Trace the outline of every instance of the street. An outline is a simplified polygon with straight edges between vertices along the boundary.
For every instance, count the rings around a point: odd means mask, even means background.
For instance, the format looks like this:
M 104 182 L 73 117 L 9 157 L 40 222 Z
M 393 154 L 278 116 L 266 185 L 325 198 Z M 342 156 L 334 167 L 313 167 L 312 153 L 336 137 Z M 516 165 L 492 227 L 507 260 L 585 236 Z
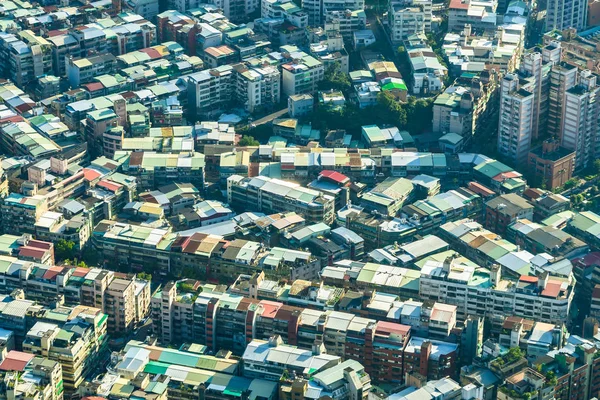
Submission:
M 287 114 L 288 110 L 287 107 L 285 108 L 270 114 L 257 120 L 252 122 L 250 125 L 256 126 L 264 124 L 270 122 L 275 119 L 281 117 L 286 114 Z

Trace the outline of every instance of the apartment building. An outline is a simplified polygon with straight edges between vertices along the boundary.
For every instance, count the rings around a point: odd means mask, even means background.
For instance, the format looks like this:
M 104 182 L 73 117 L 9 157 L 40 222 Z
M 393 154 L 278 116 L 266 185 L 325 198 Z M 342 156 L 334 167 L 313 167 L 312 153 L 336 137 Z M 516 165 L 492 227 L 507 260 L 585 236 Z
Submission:
M 344 39 L 350 39 L 353 37 L 354 33 L 365 29 L 367 25 L 367 17 L 365 11 L 361 9 L 356 10 L 332 11 L 327 12 L 325 20 L 325 30 L 331 26 L 335 27 L 335 31 L 338 31 Z
M 288 113 L 290 117 L 295 118 L 305 115 L 312 111 L 314 107 L 314 99 L 312 95 L 308 94 L 302 94 L 298 95 L 288 96 Z
M 249 299 L 238 295 L 219 292 L 216 287 L 203 286 L 202 290 L 185 288 L 180 284 L 170 283 L 152 298 L 152 318 L 154 331 L 163 342 L 188 340 L 204 343 L 211 349 L 229 349 L 235 354 L 244 354 L 252 359 L 249 373 L 254 375 L 266 367 L 270 371 L 266 379 L 275 379 L 279 366 L 254 358 L 252 342 L 264 349 L 271 348 L 275 343 L 272 338 L 277 335 L 286 345 L 312 349 L 323 354 L 319 347 L 324 346 L 331 359 L 354 359 L 365 364 L 365 371 L 382 381 L 389 379 L 400 382 L 403 378 L 402 354 L 410 335 L 410 327 L 390 322 L 380 322 L 346 313 L 333 311 L 318 311 L 285 305 L 277 301 Z M 371 359 L 370 354 L 380 355 Z
M 113 358 L 108 372 L 86 386 L 87 393 L 95 395 L 94 397 L 104 396 L 109 397 L 113 393 L 121 391 L 123 386 L 134 387 L 141 381 L 147 382 L 136 388 L 136 396 L 165 398 L 183 400 L 198 397 L 208 400 L 235 400 L 242 393 L 250 398 L 265 399 L 276 399 L 277 383 L 261 379 L 251 379 L 240 376 L 241 368 L 240 361 L 232 358 L 226 353 L 215 356 L 204 354 L 205 346 L 194 343 L 190 344 L 179 350 L 157 346 L 152 341 L 140 342 L 132 340 L 127 343 L 124 349 Z
M 520 219 L 526 219 L 532 221 L 533 217 L 534 206 L 523 198 L 515 194 L 512 193 L 499 196 L 487 202 L 485 206 L 485 227 L 502 236 L 506 233 L 508 226 Z
M 67 58 L 72 57 L 75 59 L 81 58 L 82 50 L 79 41 L 72 35 L 68 33 L 60 35 L 52 36 L 47 39 L 52 47 L 52 63 L 54 74 L 59 77 L 66 76 L 67 72 L 66 68 L 67 62 Z
M 440 92 L 444 87 L 444 81 L 445 77 L 448 73 L 447 68 L 440 63 L 432 49 L 427 43 L 426 38 L 424 34 L 419 33 L 411 36 L 404 42 L 409 58 L 412 74 L 412 91 L 423 95 Z
M 76 29 L 70 29 L 69 34 L 73 35 L 79 43 L 81 50 L 82 57 L 87 57 L 92 55 L 92 53 L 103 54 L 107 52 L 107 46 L 106 33 L 100 26 L 91 24 L 81 26 Z
M 62 367 L 65 391 L 70 394 L 74 393 L 87 377 L 107 356 L 107 346 L 106 323 L 107 315 L 102 313 L 99 309 L 83 306 L 76 306 L 68 316 L 67 321 L 61 324 L 40 321 L 35 323 L 27 333 L 23 345 L 24 352 L 41 356 L 60 363 Z
M 456 133 L 465 138 L 469 138 L 473 132 L 475 124 L 474 120 L 475 116 L 473 111 L 474 105 L 474 98 L 469 88 L 458 86 L 451 86 L 436 98 L 433 104 L 433 132 L 445 134 L 448 133 Z
M 553 30 L 563 30 L 571 28 L 574 28 L 578 30 L 584 30 L 587 26 L 588 2 L 584 0 L 573 0 L 568 2 L 557 0 L 550 0 L 547 5 L 547 11 L 545 25 L 545 31 L 547 32 Z
M 113 280 L 108 286 L 104 294 L 104 304 L 103 311 L 108 315 L 107 326 L 108 332 L 113 334 L 121 332 L 127 332 L 131 330 L 136 319 L 136 309 L 135 298 L 136 286 L 133 280 L 122 279 L 118 278 Z
M 26 196 L 16 193 L 11 193 L 3 199 L 0 208 L 2 211 L 1 215 L 3 232 L 12 234 L 35 233 L 35 224 L 42 214 L 48 210 L 47 201 L 44 196 L 39 195 L 31 196 Z
M 129 266 L 134 269 L 151 268 L 159 273 L 167 274 L 170 270 L 170 257 L 167 247 L 171 242 L 167 236 L 169 231 L 162 229 L 155 229 L 150 227 L 138 226 L 106 220 L 102 220 L 94 229 L 92 236 L 92 243 L 104 259 L 111 262 Z
M 216 68 L 225 65 L 232 64 L 239 61 L 239 54 L 235 50 L 230 47 L 225 45 L 222 45 L 217 47 L 209 47 L 204 49 L 203 56 L 203 60 L 205 65 L 210 68 Z
M 597 139 L 600 134 L 600 128 L 598 116 L 600 112 L 600 85 L 597 81 L 597 76 L 587 69 L 579 73 L 579 84 L 567 90 L 565 94 L 564 115 L 562 130 L 562 146 L 571 151 L 575 152 L 575 170 L 581 170 L 592 165 L 594 161 L 600 154 L 600 144 Z
M 558 52 L 560 55 L 560 44 L 557 48 L 550 50 L 548 46 L 543 49 L 542 53 L 534 52 L 528 52 L 524 54 L 520 67 L 520 74 L 527 78 L 534 79 L 534 93 L 533 138 L 538 138 L 540 134 L 540 130 L 547 126 L 549 99 L 549 93 L 550 73 L 553 63 L 550 58 L 550 53 Z
M 268 341 L 262 340 L 252 340 L 247 346 L 242 357 L 244 364 L 244 368 L 243 375 L 248 378 L 259 378 L 274 381 L 279 381 L 286 369 L 289 374 L 308 379 L 315 374 L 335 366 L 341 363 L 341 358 L 337 356 L 326 354 L 323 347 L 315 345 L 312 350 L 300 348 L 284 344 L 280 337 L 271 337 Z
M 0 379 L 7 387 L 6 391 L 8 396 L 12 395 L 16 398 L 34 398 L 42 400 L 62 400 L 64 397 L 64 389 L 62 367 L 60 363 L 43 357 L 12 350 L 3 355 L 3 360 L 0 366 Z
M 302 0 L 302 8 L 308 15 L 308 25 L 314 27 L 323 25 L 327 17 L 329 12 L 338 11 L 351 11 L 364 10 L 364 0 Z
M 90 83 L 95 77 L 107 74 L 111 75 L 115 72 L 117 64 L 117 60 L 115 56 L 109 53 L 106 53 L 78 59 L 70 56 L 66 62 L 65 71 L 71 87 L 76 88 L 80 87 L 83 84 Z
M 190 183 L 199 188 L 204 188 L 204 178 L 205 158 L 203 154 L 194 152 L 174 154 L 172 153 L 161 153 L 145 151 L 135 152 L 130 152 L 116 151 L 114 159 L 128 159 L 129 162 L 123 167 L 125 172 L 139 179 L 140 185 L 142 190 L 154 189 L 171 183 L 175 181 L 181 183 Z
M 5 153 L 20 156 L 30 156 L 36 158 L 47 157 L 59 152 L 60 148 L 53 140 L 37 132 L 33 126 L 29 122 L 23 121 L 17 122 L 9 122 L 0 127 L 0 146 Z
M 554 388 L 554 394 L 553 398 L 562 400 L 573 399 L 581 400 L 595 397 L 600 394 L 600 359 L 594 341 L 588 340 L 576 335 L 571 335 L 564 346 L 554 351 L 549 352 L 546 356 L 534 362 L 534 368 L 541 370 L 541 374 L 547 375 L 550 371 L 556 380 L 551 384 Z
M 411 181 L 407 179 L 390 177 L 385 180 L 370 191 L 363 194 L 360 204 L 368 211 L 375 211 L 381 214 L 394 217 L 404 205 L 404 204 L 410 200 L 414 187 Z
M 23 289 L 26 298 L 44 305 L 52 304 L 58 301 L 70 306 L 80 305 L 97 308 L 110 316 L 107 328 L 110 333 L 127 332 L 133 329 L 134 325 L 146 317 L 149 311 L 150 295 L 150 282 L 138 279 L 115 278 L 114 272 L 97 268 L 89 269 L 85 268 L 44 265 L 37 261 L 32 262 L 8 256 L 2 256 L 0 262 L 7 266 L 7 271 L 3 275 L 3 283 L 0 287 L 0 293 L 9 294 L 16 289 Z
M 48 41 L 30 30 L 24 30 L 15 35 L 3 32 L 0 36 L 0 52 L 5 58 L 7 75 L 18 87 L 22 88 L 31 83 L 37 78 L 42 77 L 43 75 L 52 73 L 52 65 L 51 46 Z
M 240 209 L 247 209 L 248 204 L 260 211 L 271 214 L 273 213 L 293 211 L 304 216 L 307 221 L 312 223 L 323 222 L 330 225 L 334 218 L 334 205 L 335 201 L 333 197 L 314 190 L 305 188 L 297 184 L 285 181 L 260 176 L 255 178 L 244 178 L 238 175 L 227 178 L 227 185 L 228 203 L 236 206 Z
M 95 110 L 87 113 L 86 118 L 82 123 L 84 130 L 84 135 L 88 144 L 89 151 L 96 156 L 104 155 L 104 145 L 105 133 L 114 128 L 118 128 L 119 119 L 117 115 L 113 110 L 107 108 L 105 109 Z
M 412 35 L 429 33 L 431 31 L 432 9 L 432 2 L 429 0 L 403 0 L 401 1 L 390 1 L 388 13 L 388 22 L 390 29 L 390 38 L 393 43 L 397 44 L 401 43 Z
M 282 91 L 284 96 L 289 96 L 301 94 L 314 94 L 318 88 L 318 84 L 324 77 L 324 68 L 323 63 L 311 56 L 303 52 L 299 51 L 290 55 L 294 60 L 282 65 Z
M 312 385 L 309 386 L 309 381 L 304 379 L 288 380 L 281 384 L 279 391 L 279 399 L 284 400 L 307 399 L 314 395 L 320 398 L 325 397 L 338 398 L 341 400 L 365 400 L 369 397 L 369 393 L 371 389 L 371 380 L 369 376 L 365 371 L 361 364 L 352 360 L 348 360 L 340 364 L 314 376 L 311 381 Z
M 531 142 L 533 134 L 534 110 L 534 95 L 531 83 L 522 80 L 515 74 L 507 74 L 502 80 L 500 92 L 500 117 L 498 131 L 498 151 L 503 155 L 517 164 L 523 164 L 527 162 L 527 157 L 531 146 Z
M 404 374 L 418 373 L 429 380 L 441 379 L 448 376 L 453 376 L 456 372 L 456 360 L 458 356 L 458 345 L 451 343 L 424 339 L 413 335 L 407 345 L 404 354 Z
M 281 74 L 277 68 L 271 66 L 259 67 L 261 68 L 250 67 L 244 64 L 233 65 L 235 94 L 238 102 L 243 105 L 246 110 L 252 113 L 261 110 L 267 110 L 279 103 L 281 94 Z
M 448 24 L 448 31 L 461 31 L 466 25 L 470 25 L 472 29 L 481 30 L 495 30 L 497 22 L 497 14 L 498 0 L 492 0 L 475 1 L 465 0 L 452 0 L 449 5 Z
M 188 94 L 189 98 L 188 103 L 195 106 L 197 115 L 213 115 L 223 110 L 225 106 L 232 101 L 232 95 L 234 86 L 233 71 L 232 66 L 225 65 L 214 69 L 202 71 L 191 75 L 188 80 Z
M 568 318 L 570 307 L 574 294 L 574 285 L 570 279 L 552 276 L 544 273 L 538 277 L 530 276 L 521 276 L 517 282 L 513 282 L 502 279 L 500 266 L 494 266 L 489 270 L 475 265 L 456 260 L 450 256 L 441 262 L 428 260 L 423 267 L 419 282 L 420 298 L 456 305 L 459 318 L 464 318 L 468 315 L 487 316 L 496 313 L 519 316 L 535 320 L 541 320 L 554 323 L 564 323 Z
M 565 104 L 567 91 L 577 85 L 578 70 L 576 66 L 564 62 L 560 62 L 552 66 L 550 73 L 548 112 L 548 121 L 547 128 L 549 137 L 553 137 L 562 138 L 562 131 L 564 124 L 565 113 L 566 109 Z
M 541 182 L 545 183 L 546 187 L 551 190 L 564 186 L 565 183 L 572 178 L 575 167 L 575 152 L 560 145 L 559 139 L 546 139 L 541 145 L 529 151 L 528 166 L 531 176 L 533 176 L 534 182 Z
M 321 4 L 322 18 L 328 19 L 328 14 L 333 12 L 340 11 L 344 12 L 347 11 L 359 11 L 364 10 L 364 6 L 365 4 L 363 0 L 321 0 Z M 321 26 L 324 22 L 321 18 L 321 24 L 317 24 Z

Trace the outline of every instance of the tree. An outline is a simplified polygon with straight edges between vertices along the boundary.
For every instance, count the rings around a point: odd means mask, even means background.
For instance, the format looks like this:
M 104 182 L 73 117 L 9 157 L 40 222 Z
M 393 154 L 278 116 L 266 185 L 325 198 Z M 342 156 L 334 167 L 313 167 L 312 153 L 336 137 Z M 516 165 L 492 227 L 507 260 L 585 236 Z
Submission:
M 600 159 L 596 159 L 593 164 L 593 170 L 595 175 L 600 175 Z
M 93 250 L 93 246 L 89 245 L 84 248 L 81 258 L 87 265 L 94 266 L 98 266 L 101 261 L 100 256 L 101 258 L 101 253 L 100 253 L 94 249 Z
M 407 121 L 407 114 L 399 102 L 395 100 L 392 94 L 388 92 L 380 92 L 377 97 L 378 104 L 375 108 L 376 115 L 382 122 L 396 126 L 399 128 L 404 128 Z
M 518 360 L 523 357 L 523 351 L 518 347 L 514 347 L 510 348 L 506 355 L 504 357 L 506 363 L 512 363 Z
M 57 260 L 61 261 L 74 258 L 76 252 L 75 249 L 75 243 L 72 241 L 68 241 L 64 239 L 60 239 L 56 244 L 54 248 L 55 252 L 55 256 Z
M 255 138 L 258 142 L 262 141 L 266 142 L 273 134 L 273 130 L 271 124 L 262 124 L 255 126 L 238 130 L 238 133 L 243 136 L 247 136 Z
M 578 180 L 574 178 L 570 178 L 564 185 L 564 189 L 568 190 L 569 189 L 573 188 L 573 187 L 577 186 L 578 182 Z
M 343 92 L 347 92 L 351 87 L 351 82 L 349 78 L 349 74 L 346 73 L 341 70 L 341 65 L 338 61 L 334 64 L 329 66 L 325 72 L 323 80 L 318 83 L 319 90 L 338 90 Z
M 142 280 L 151 281 L 152 279 L 152 275 L 148 273 L 144 272 L 141 272 L 137 274 L 137 278 Z
M 244 135 L 240 140 L 238 144 L 240 145 L 238 146 L 259 146 L 260 144 L 261 143 L 252 136 L 250 136 Z
M 433 98 L 429 99 L 418 99 L 418 100 L 411 96 L 405 106 L 407 117 L 406 129 L 411 133 L 418 134 L 422 133 L 431 129 L 433 117 Z

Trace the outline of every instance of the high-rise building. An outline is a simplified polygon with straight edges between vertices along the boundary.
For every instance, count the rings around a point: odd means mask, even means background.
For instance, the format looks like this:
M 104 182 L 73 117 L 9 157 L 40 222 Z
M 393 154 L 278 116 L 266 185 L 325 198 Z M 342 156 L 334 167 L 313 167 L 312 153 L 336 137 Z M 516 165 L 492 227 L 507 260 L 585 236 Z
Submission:
M 600 103 L 598 103 L 600 95 L 600 87 L 597 82 L 597 77 L 588 70 L 584 70 L 579 75 L 579 84 L 566 91 L 564 107 L 565 111 L 562 129 L 562 145 L 569 150 L 575 151 L 575 169 L 579 170 L 592 164 L 595 158 L 600 152 L 600 143 L 597 138 L 600 133 Z
M 528 153 L 530 149 L 534 119 L 534 104 L 533 81 L 520 79 L 517 74 L 507 74 L 502 81 L 501 88 L 500 113 L 498 139 L 498 150 L 500 154 L 518 164 L 526 162 Z
M 576 85 L 577 79 L 577 67 L 566 63 L 562 62 L 553 66 L 550 73 L 549 101 L 548 104 L 548 118 L 547 133 L 549 137 L 561 137 L 561 130 L 563 123 L 565 108 L 564 109 L 566 91 Z
M 546 31 L 557 30 L 563 30 L 569 28 L 575 28 L 578 30 L 582 30 L 586 28 L 587 24 L 588 2 L 587 0 L 549 0 L 547 4 L 546 25 Z
M 533 123 L 532 138 L 534 139 L 540 136 L 540 127 L 543 131 L 547 120 L 548 106 L 548 92 L 551 63 L 544 61 L 544 56 L 538 52 L 531 52 L 524 55 L 520 68 L 520 73 L 533 81 L 534 102 L 533 109 Z

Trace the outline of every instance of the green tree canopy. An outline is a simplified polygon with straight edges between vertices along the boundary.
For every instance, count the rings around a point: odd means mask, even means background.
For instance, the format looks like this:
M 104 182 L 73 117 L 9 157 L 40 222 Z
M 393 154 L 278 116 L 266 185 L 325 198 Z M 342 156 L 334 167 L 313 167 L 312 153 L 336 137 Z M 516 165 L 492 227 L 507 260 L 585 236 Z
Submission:
M 323 80 L 319 82 L 318 86 L 319 90 L 337 90 L 341 91 L 345 93 L 351 88 L 351 82 L 348 74 L 341 70 L 341 64 L 338 62 L 333 65 L 330 65 L 325 72 Z
M 76 252 L 75 249 L 75 243 L 72 241 L 68 241 L 64 239 L 60 239 L 54 246 L 55 254 L 56 259 L 61 261 L 74 258 Z
M 261 143 L 252 136 L 250 136 L 244 135 L 240 140 L 238 144 L 240 145 L 238 146 L 259 146 L 260 144 Z

